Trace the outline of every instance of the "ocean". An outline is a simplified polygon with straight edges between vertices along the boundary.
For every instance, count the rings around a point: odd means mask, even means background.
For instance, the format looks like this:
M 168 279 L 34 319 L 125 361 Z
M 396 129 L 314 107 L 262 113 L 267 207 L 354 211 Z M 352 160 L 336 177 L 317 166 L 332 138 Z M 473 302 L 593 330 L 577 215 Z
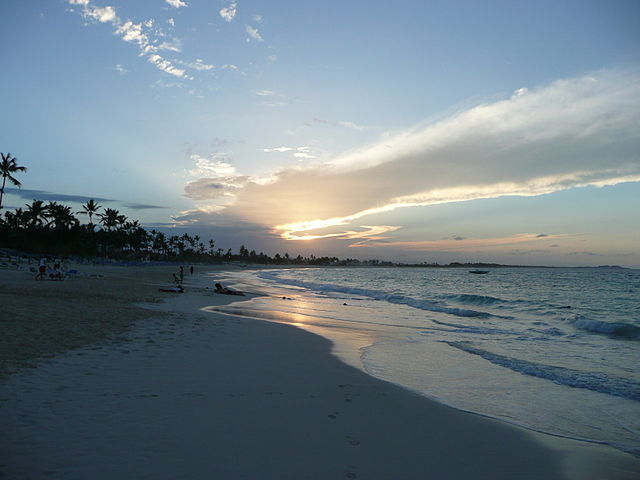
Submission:
M 609 268 L 491 268 L 486 275 L 473 274 L 463 268 L 342 268 L 325 267 L 233 271 L 215 278 L 235 287 L 265 294 L 215 310 L 227 313 L 293 324 L 333 340 L 335 355 L 373 376 L 401 386 L 461 410 L 478 413 L 549 434 L 607 444 L 638 455 L 640 447 L 640 270 Z

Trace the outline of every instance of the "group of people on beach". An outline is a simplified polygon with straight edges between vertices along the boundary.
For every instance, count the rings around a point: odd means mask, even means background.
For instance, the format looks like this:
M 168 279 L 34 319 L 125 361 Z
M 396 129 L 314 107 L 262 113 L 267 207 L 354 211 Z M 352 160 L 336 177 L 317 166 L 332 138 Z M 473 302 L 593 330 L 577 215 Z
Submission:
M 61 269 L 60 262 L 59 260 L 54 261 L 53 267 L 48 269 L 47 265 L 48 257 L 42 256 L 39 261 L 37 273 L 34 280 L 43 280 L 46 278 L 47 274 L 51 280 L 56 280 L 63 281 L 63 273 Z
M 173 280 L 174 286 L 166 288 L 160 288 L 159 290 L 163 292 L 172 293 L 184 293 L 185 290 L 182 284 L 184 280 L 185 271 L 185 267 L 181 265 L 178 272 L 173 274 Z M 215 293 L 223 294 L 232 295 L 244 296 L 245 294 L 241 291 L 226 287 L 225 287 L 220 283 L 215 283 Z M 193 275 L 194 271 L 194 266 L 190 264 L 189 271 L 190 275 Z

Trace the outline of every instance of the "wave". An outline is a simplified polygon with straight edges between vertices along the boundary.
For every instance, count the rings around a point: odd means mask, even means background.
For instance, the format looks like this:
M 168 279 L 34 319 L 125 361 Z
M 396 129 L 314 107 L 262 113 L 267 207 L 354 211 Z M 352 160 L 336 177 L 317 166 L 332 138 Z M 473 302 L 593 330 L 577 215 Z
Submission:
M 490 335 L 497 334 L 504 335 L 512 335 L 516 334 L 516 332 L 509 330 L 478 326 L 470 325 L 463 325 L 452 323 L 440 321 L 431 318 L 431 322 L 432 322 L 438 325 L 451 327 L 457 330 L 454 330 L 461 333 L 485 334 Z
M 503 303 L 507 301 L 496 297 L 482 295 L 466 294 L 457 294 L 455 295 L 447 295 L 446 298 L 456 301 L 460 303 L 476 305 L 492 305 L 498 303 Z
M 458 308 L 447 306 L 442 302 L 415 298 L 398 294 L 393 294 L 376 290 L 349 287 L 332 284 L 321 284 L 290 279 L 284 279 L 280 277 L 274 272 L 259 272 L 258 275 L 262 278 L 278 282 L 283 284 L 302 287 L 319 292 L 327 292 L 357 295 L 384 301 L 395 304 L 400 304 L 427 311 L 441 313 L 449 314 L 460 317 L 489 318 L 487 317 L 512 318 L 512 317 L 501 316 L 475 310 Z
M 563 320 L 576 328 L 593 333 L 601 334 L 635 340 L 640 340 L 640 327 L 630 324 L 622 322 L 607 322 L 590 319 L 588 317 L 581 315 L 576 315 Z
M 492 363 L 509 369 L 522 374 L 550 380 L 558 384 L 576 388 L 581 388 L 633 400 L 640 401 L 640 384 L 624 378 L 610 376 L 602 373 L 586 372 L 555 366 L 540 364 L 510 357 L 494 353 L 474 347 L 467 342 L 456 342 L 442 341 L 453 347 L 471 354 L 477 355 Z

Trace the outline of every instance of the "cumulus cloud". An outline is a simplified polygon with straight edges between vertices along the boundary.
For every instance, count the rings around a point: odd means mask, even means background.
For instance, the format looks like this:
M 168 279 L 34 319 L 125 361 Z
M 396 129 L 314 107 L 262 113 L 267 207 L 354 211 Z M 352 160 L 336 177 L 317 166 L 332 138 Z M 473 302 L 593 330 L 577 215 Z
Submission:
M 164 0 L 167 2 L 166 3 L 175 8 L 179 8 L 188 6 L 189 5 L 185 2 L 181 0 Z
M 149 45 L 149 40 L 147 36 L 142 32 L 143 27 L 142 23 L 136 24 L 129 20 L 118 26 L 115 33 L 121 36 L 122 39 L 127 42 L 137 43 L 139 45 L 144 48 Z
M 206 64 L 203 59 L 196 59 L 196 61 L 192 63 L 188 64 L 189 67 L 196 70 L 201 71 L 206 71 L 211 70 L 215 68 L 215 66 L 210 64 Z
M 179 78 L 183 78 L 190 79 L 191 77 L 187 76 L 184 69 L 177 68 L 169 61 L 157 54 L 153 54 L 148 57 L 148 61 L 154 65 L 161 70 L 166 72 Z
M 295 149 L 292 147 L 274 147 L 272 148 L 265 148 L 261 150 L 264 152 L 269 153 L 274 152 L 278 152 L 282 153 L 290 151 Z
M 91 4 L 91 0 L 68 0 L 69 4 L 82 6 L 80 13 L 84 19 L 96 22 L 111 24 L 115 29 L 114 34 L 120 37 L 123 41 L 137 45 L 141 56 L 146 57 L 148 61 L 162 71 L 185 80 L 190 80 L 194 78 L 186 74 L 185 70 L 175 66 L 175 62 L 160 56 L 157 52 L 161 50 L 166 50 L 179 53 L 181 49 L 179 40 L 175 39 L 169 41 L 161 39 L 167 36 L 159 29 L 154 27 L 155 21 L 151 19 L 138 23 L 128 19 L 124 20 L 119 17 L 112 6 L 100 7 Z M 188 5 L 179 0 L 165 0 L 171 5 L 177 8 Z M 203 63 L 196 62 L 192 68 L 196 70 L 206 70 L 208 66 Z M 168 23 L 173 26 L 175 23 L 173 19 L 168 19 Z
M 128 71 L 124 66 L 120 64 L 116 64 L 113 68 L 115 70 L 119 73 L 123 75 L 127 73 L 128 73 Z
M 91 18 L 98 21 L 102 23 L 113 22 L 117 18 L 116 13 L 114 8 L 110 6 L 102 7 L 89 6 L 86 2 L 84 13 L 85 18 Z
M 301 159 L 312 159 L 317 157 L 311 153 L 311 149 L 307 146 L 295 147 L 290 147 L 283 146 L 279 147 L 264 148 L 260 150 L 266 153 L 271 153 L 275 152 L 282 153 L 289 152 L 293 151 L 294 158 Z
M 234 193 L 235 201 L 222 212 L 228 217 L 271 226 L 282 236 L 303 235 L 318 229 L 350 224 L 370 215 L 404 208 L 512 195 L 534 196 L 587 185 L 602 186 L 640 180 L 640 138 L 637 134 L 637 126 L 640 122 L 640 77 L 637 72 L 603 72 L 562 80 L 542 87 L 519 91 L 509 98 L 480 105 L 458 113 L 437 123 L 385 137 L 377 143 L 346 153 L 326 162 L 278 171 L 268 183 L 247 182 Z M 465 242 L 449 240 L 459 246 Z
M 165 41 L 159 44 L 158 47 L 159 50 L 166 50 L 176 52 L 181 52 L 182 50 L 181 42 L 177 39 L 173 38 L 175 39 L 173 39 L 169 41 Z
M 237 2 L 233 2 L 235 3 L 232 3 L 227 7 L 220 9 L 219 14 L 225 21 L 230 22 L 233 20 L 236 15 Z
M 249 41 L 251 39 L 262 42 L 264 40 L 263 39 L 258 30 L 258 29 L 252 27 L 248 25 L 244 27 L 247 34 L 248 34 L 250 38 L 246 39 Z
M 194 163 L 194 168 L 188 170 L 188 174 L 193 177 L 211 176 L 216 177 L 223 176 L 227 176 L 227 177 L 236 175 L 236 168 L 229 162 L 225 153 L 215 152 L 208 158 L 202 156 L 198 154 L 191 154 L 190 158 Z

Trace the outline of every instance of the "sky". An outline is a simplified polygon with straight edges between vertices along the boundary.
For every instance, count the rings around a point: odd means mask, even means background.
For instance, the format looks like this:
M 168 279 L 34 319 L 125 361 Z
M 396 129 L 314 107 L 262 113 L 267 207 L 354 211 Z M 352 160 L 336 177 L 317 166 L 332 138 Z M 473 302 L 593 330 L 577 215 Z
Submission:
M 218 247 L 280 253 L 411 262 L 491 262 L 528 265 L 617 265 L 640 267 L 640 2 L 635 0 L 447 1 L 361 1 L 75 0 L 3 0 L 0 4 L 0 54 L 4 65 L 1 84 L 0 151 L 11 154 L 29 171 L 18 175 L 23 187 L 7 189 L 4 207 L 17 208 L 36 199 L 58 201 L 77 208 L 90 197 L 152 228 L 213 238 Z

